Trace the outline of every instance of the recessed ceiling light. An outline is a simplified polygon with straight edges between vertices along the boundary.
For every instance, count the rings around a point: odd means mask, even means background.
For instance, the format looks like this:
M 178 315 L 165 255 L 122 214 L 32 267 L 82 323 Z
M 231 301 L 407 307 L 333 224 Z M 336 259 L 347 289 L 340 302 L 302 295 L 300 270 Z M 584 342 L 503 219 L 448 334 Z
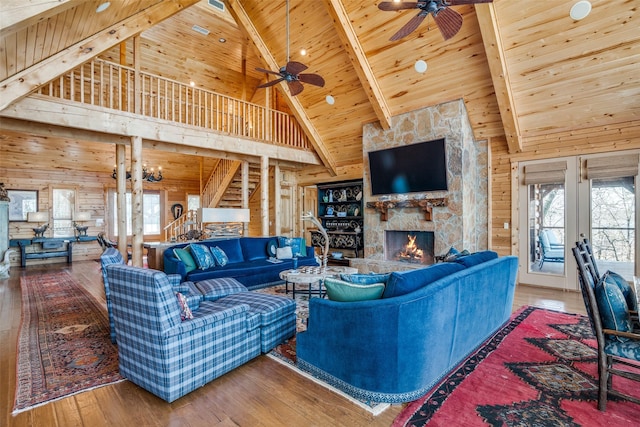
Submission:
M 191 87 L 195 87 L 196 83 L 194 81 L 190 81 L 190 85 Z
M 591 11 L 592 7 L 591 3 L 586 0 L 582 0 L 575 3 L 571 8 L 570 13 L 570 17 L 575 20 L 579 20 L 583 19 L 589 15 Z
M 96 9 L 96 12 L 99 13 L 103 12 L 104 11 L 110 7 L 110 2 L 103 2 L 105 3 L 101 3 Z
M 427 63 L 423 60 L 417 60 L 414 66 L 416 72 L 421 73 L 422 73 L 426 72 L 427 68 Z
M 305 56 L 307 52 L 306 53 L 306 49 L 301 49 L 300 52 L 301 55 L 304 56 Z
M 226 39 L 222 37 L 217 40 L 221 43 L 225 43 L 226 41 Z
M 326 102 L 330 105 L 334 105 L 335 101 L 334 97 L 330 95 L 327 95 L 326 98 Z

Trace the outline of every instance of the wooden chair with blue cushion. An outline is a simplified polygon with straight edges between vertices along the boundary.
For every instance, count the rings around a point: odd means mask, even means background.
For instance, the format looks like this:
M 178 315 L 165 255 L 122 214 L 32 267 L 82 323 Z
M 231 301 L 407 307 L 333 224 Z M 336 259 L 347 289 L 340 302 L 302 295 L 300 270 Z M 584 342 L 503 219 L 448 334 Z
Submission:
M 613 389 L 613 375 L 640 382 L 640 331 L 634 329 L 628 306 L 632 302 L 629 298 L 636 298 L 631 289 L 625 289 L 624 283 L 630 288 L 627 282 L 621 283 L 615 280 L 608 272 L 604 274 L 596 282 L 590 253 L 584 245 L 579 243 L 572 250 L 577 263 L 580 287 L 589 319 L 597 341 L 599 386 L 598 409 L 602 411 L 606 410 L 608 396 L 612 396 L 640 404 L 640 395 L 632 396 Z
M 541 250 L 541 257 L 539 267 L 542 268 L 544 262 L 564 262 L 564 245 L 558 242 L 553 232 L 549 230 L 542 230 L 539 235 L 539 239 Z

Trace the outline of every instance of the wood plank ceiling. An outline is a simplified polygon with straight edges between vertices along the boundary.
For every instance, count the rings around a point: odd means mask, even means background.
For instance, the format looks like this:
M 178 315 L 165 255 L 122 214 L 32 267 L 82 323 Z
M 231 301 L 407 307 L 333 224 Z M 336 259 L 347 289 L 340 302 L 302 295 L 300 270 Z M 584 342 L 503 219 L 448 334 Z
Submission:
M 541 1 L 494 0 L 492 5 L 456 6 L 465 21 L 459 34 L 445 42 L 430 17 L 412 34 L 394 43 L 387 39 L 418 11 L 384 12 L 377 10 L 378 1 L 354 0 L 290 0 L 290 59 L 308 64 L 308 72 L 321 74 L 327 82 L 323 89 L 308 85 L 294 100 L 316 131 L 339 172 L 362 164 L 362 124 L 376 122 L 387 127 L 391 116 L 456 99 L 464 99 L 475 138 L 507 143 L 511 151 L 531 149 L 529 139 L 562 131 L 596 129 L 640 119 L 640 14 L 637 0 L 592 0 L 593 11 L 587 18 L 575 22 L 568 13 L 575 0 Z M 264 103 L 266 90 L 257 88 L 267 77 L 254 69 L 287 62 L 286 0 L 226 0 L 223 14 L 203 0 L 147 27 L 141 34 L 141 69 L 180 81 L 195 81 L 199 86 L 238 98 Z M 45 0 L 30 1 L 28 7 L 18 0 L 2 1 L 2 26 L 0 30 L 0 96 L 15 76 L 37 69 L 37 65 L 110 26 L 164 3 L 190 3 L 185 1 L 112 1 L 111 7 L 101 14 L 94 13 L 101 1 L 60 1 L 52 9 Z M 276 100 L 281 109 L 297 110 L 284 89 L 277 85 Z M 123 61 L 118 45 L 97 54 L 115 62 Z M 414 63 L 421 59 L 429 64 L 426 73 L 415 72 Z M 132 42 L 127 43 L 125 62 L 133 61 Z M 193 24 L 210 30 L 206 36 L 192 30 Z M 255 47 L 261 43 L 269 50 L 266 54 Z M 326 95 L 334 96 L 335 104 L 325 102 Z M 255 33 L 240 18 L 248 18 Z

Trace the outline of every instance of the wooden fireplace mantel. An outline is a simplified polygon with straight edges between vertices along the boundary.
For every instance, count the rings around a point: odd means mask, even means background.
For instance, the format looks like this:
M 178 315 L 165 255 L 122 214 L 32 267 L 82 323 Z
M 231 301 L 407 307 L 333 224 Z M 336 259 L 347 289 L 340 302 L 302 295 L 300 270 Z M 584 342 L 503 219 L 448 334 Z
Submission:
M 366 202 L 366 207 L 376 209 L 380 214 L 380 221 L 387 221 L 388 211 L 390 209 L 403 208 L 419 208 L 424 211 L 425 221 L 432 221 L 432 207 L 440 207 L 447 206 L 447 198 L 428 198 L 430 199 L 410 200 L 390 200 L 370 202 Z

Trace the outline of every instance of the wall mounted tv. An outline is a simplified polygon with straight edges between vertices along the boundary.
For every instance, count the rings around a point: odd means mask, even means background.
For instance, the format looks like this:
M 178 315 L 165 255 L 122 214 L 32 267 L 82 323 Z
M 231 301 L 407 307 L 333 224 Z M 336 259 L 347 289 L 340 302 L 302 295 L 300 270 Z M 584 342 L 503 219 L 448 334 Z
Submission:
M 445 138 L 441 139 L 374 151 L 368 153 L 372 194 L 376 195 L 447 190 L 447 174 L 446 149 Z

